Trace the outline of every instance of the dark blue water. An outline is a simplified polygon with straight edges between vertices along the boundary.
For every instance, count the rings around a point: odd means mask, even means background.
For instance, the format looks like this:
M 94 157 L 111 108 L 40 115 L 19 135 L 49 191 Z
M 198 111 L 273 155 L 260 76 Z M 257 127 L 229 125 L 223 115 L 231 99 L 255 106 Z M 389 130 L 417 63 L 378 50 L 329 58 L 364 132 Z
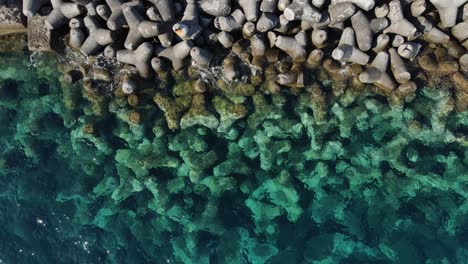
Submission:
M 107 93 L 87 94 L 80 83 L 71 86 L 61 81 L 56 59 L 43 55 L 31 62 L 29 54 L 5 54 L 0 58 L 0 263 L 312 263 L 468 263 L 468 144 L 467 137 L 468 114 L 454 112 L 450 90 L 420 87 L 414 100 L 405 104 L 405 108 L 390 107 L 385 98 L 370 93 L 361 93 L 350 105 L 339 99 L 327 98 L 326 113 L 319 113 L 320 107 L 311 106 L 310 96 L 305 91 L 299 95 L 284 93 L 271 97 L 258 93 L 246 99 L 247 117 L 237 121 L 225 131 L 198 126 L 169 131 L 164 114 L 151 99 L 153 94 L 139 93 L 140 104 L 135 107 L 127 104 L 125 98 Z M 134 110 L 141 114 L 141 123 L 135 124 L 128 120 Z M 220 119 L 212 105 L 207 110 Z M 325 121 L 319 122 L 319 114 L 325 114 Z

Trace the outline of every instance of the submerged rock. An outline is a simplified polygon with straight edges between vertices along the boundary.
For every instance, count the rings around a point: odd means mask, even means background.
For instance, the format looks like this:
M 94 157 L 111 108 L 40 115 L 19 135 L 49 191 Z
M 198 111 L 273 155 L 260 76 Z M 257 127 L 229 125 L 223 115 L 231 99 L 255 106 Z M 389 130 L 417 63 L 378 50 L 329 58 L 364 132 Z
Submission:
M 419 263 L 460 263 L 468 254 L 464 243 L 466 220 L 466 176 L 467 78 L 459 39 L 428 46 L 420 39 L 404 42 L 392 33 L 377 46 L 363 51 L 369 31 L 360 12 L 369 18 L 391 16 L 410 5 L 409 1 L 392 1 L 392 5 L 373 10 L 374 1 L 279 1 L 219 1 L 243 12 L 253 25 L 286 10 L 287 18 L 278 17 L 279 24 L 269 31 L 271 39 L 245 25 L 232 34 L 232 52 L 227 58 L 205 57 L 195 51 L 209 43 L 203 32 L 192 42 L 181 42 L 165 33 L 166 42 L 153 47 L 149 38 L 142 58 L 135 51 L 122 48 L 123 40 L 108 48 L 135 66 L 122 68 L 114 56 L 83 57 L 72 50 L 59 60 L 65 65 L 59 66 L 46 52 L 23 55 L 0 54 L 0 119 L 4 124 L 0 129 L 0 205 L 3 245 L 2 260 L 9 263 L 33 262 L 50 263 L 72 263 L 79 259 L 84 262 L 135 263 L 171 262 L 178 263 L 377 263 L 384 262 Z M 152 20 L 163 28 L 172 28 L 186 7 L 185 1 L 155 1 Z M 355 22 L 334 20 L 333 29 L 329 29 L 328 6 L 337 4 L 355 5 Z M 107 1 L 111 14 L 106 23 L 94 14 L 103 28 L 113 15 L 125 18 L 119 1 Z M 281 52 L 274 44 L 283 37 L 299 49 L 279 45 L 291 54 Z M 361 44 L 352 41 L 359 27 L 366 27 Z M 206 30 L 211 20 L 201 13 L 197 24 Z M 332 43 L 341 30 L 344 42 L 336 48 Z M 328 58 L 335 48 L 342 59 L 343 63 Z M 148 70 L 155 71 L 157 79 L 141 78 Z M 420 28 L 409 12 L 404 12 L 407 20 Z M 369 57 L 348 55 L 349 50 L 364 53 Z M 419 15 L 436 16 L 435 10 L 428 10 Z M 82 7 L 93 3 L 88 1 L 73 1 Z M 225 54 L 217 45 L 210 53 Z M 183 68 L 190 58 L 195 63 L 188 69 Z M 135 9 L 142 17 L 145 12 L 137 5 Z M 272 14 L 263 16 L 252 7 Z M 294 19 L 308 16 L 305 24 Z M 171 73 L 170 64 L 181 67 Z M 163 47 L 173 40 L 175 46 Z M 350 64 L 353 58 L 362 64 Z
M 203 94 L 197 94 L 192 97 L 191 107 L 187 111 L 182 117 L 180 121 L 180 126 L 182 129 L 197 125 L 201 125 L 213 129 L 218 127 L 219 123 L 218 119 L 206 109 L 205 103 L 205 98 Z

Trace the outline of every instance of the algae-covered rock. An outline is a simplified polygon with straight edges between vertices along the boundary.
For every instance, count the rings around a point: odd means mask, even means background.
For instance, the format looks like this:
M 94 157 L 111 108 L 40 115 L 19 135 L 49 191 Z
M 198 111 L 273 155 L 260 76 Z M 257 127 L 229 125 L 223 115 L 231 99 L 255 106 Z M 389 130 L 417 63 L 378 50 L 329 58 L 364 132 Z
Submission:
M 290 185 L 283 185 L 274 180 L 271 179 L 266 181 L 256 189 L 246 201 L 246 206 L 252 211 L 258 230 L 262 230 L 267 224 L 270 221 L 281 215 L 285 214 L 290 222 L 296 222 L 302 214 L 303 210 L 299 205 L 299 196 L 296 190 Z
M 292 138 L 299 139 L 303 134 L 303 126 L 298 120 L 292 119 L 281 119 L 279 120 L 265 121 L 262 125 L 265 132 L 268 137 L 273 138 L 279 138 L 281 139 Z
M 174 96 L 178 96 L 193 95 L 198 93 L 202 93 L 206 92 L 209 88 L 209 86 L 207 82 L 199 79 L 195 81 L 191 80 L 187 81 L 181 81 L 175 84 L 172 88 L 172 93 Z
M 145 127 L 142 123 L 142 117 L 139 112 L 122 107 L 119 107 L 115 104 L 111 104 L 109 111 L 115 115 L 116 121 L 112 131 L 113 134 L 118 137 L 127 142 L 131 146 L 137 146 L 141 141 L 145 139 Z
M 63 92 L 62 96 L 64 104 L 65 107 L 71 111 L 76 109 L 80 103 L 81 95 L 80 87 L 77 85 L 70 84 L 66 82 L 65 82 L 63 78 L 61 78 L 60 81 L 60 86 Z
M 234 143 L 229 143 L 228 148 L 227 159 L 219 164 L 213 168 L 213 173 L 215 177 L 222 177 L 236 174 L 243 175 L 247 176 L 251 174 L 251 170 L 247 164 L 243 159 L 242 149 L 238 144 Z
M 281 118 L 284 114 L 281 108 L 276 108 L 273 104 L 269 102 L 267 97 L 260 93 L 257 93 L 252 96 L 253 104 L 256 110 L 249 116 L 247 120 L 249 127 L 253 129 L 259 125 L 264 121 L 270 119 L 277 119 Z M 279 94 L 274 96 L 280 96 Z
M 182 151 L 179 153 L 181 157 L 184 162 L 184 164 L 190 168 L 189 175 L 192 182 L 198 182 L 202 175 L 204 171 L 208 169 L 218 161 L 218 157 L 215 151 L 212 150 L 208 152 L 197 153 L 192 151 Z
M 75 129 L 71 132 L 72 146 L 75 150 L 76 151 L 78 151 L 80 145 L 84 143 L 91 143 L 98 151 L 103 153 L 104 154 L 109 155 L 114 152 L 112 148 L 104 138 L 97 135 L 96 135 L 93 130 L 93 133 L 89 133 L 89 125 L 86 124 L 81 127 Z
M 197 94 L 193 96 L 191 106 L 188 110 L 182 117 L 180 121 L 180 128 L 184 129 L 192 126 L 201 125 L 211 129 L 218 127 L 219 123 L 218 119 L 211 113 L 206 109 L 205 103 L 205 96 L 202 94 Z
M 213 105 L 216 110 L 220 116 L 220 122 L 218 128 L 217 128 L 219 132 L 227 132 L 236 120 L 243 118 L 247 115 L 247 108 L 243 104 L 239 104 L 233 103 L 229 100 L 219 96 L 215 96 L 212 100 Z
M 465 75 L 464 75 L 459 72 L 457 72 L 452 76 L 453 82 L 454 80 L 455 104 L 456 110 L 459 112 L 463 112 L 467 110 L 468 108 L 468 78 L 465 73 Z
M 164 142 L 156 140 L 152 143 L 148 140 L 144 140 L 137 148 L 133 149 L 123 149 L 117 150 L 115 157 L 116 162 L 132 170 L 135 174 L 137 178 L 142 179 L 146 178 L 149 174 L 150 169 L 166 167 L 169 168 L 176 168 L 179 164 L 179 160 L 175 158 L 168 155 L 164 146 Z
M 9 263 L 21 263 L 27 254 L 29 262 L 52 263 L 94 262 L 119 263 L 269 263 L 463 263 L 468 255 L 463 243 L 468 216 L 466 206 L 467 139 L 464 132 L 468 124 L 467 112 L 455 112 L 463 103 L 463 79 L 453 71 L 454 63 L 445 63 L 445 78 L 458 79 L 458 87 L 425 88 L 394 91 L 399 107 L 389 107 L 385 98 L 354 86 L 355 76 L 340 80 L 348 85 L 344 91 L 318 83 L 306 87 L 299 93 L 286 89 L 270 95 L 247 88 L 248 93 L 227 91 L 239 84 L 234 81 L 221 90 L 192 90 L 191 80 L 183 80 L 185 73 L 178 73 L 177 88 L 164 90 L 148 82 L 129 96 L 117 91 L 110 93 L 100 85 L 86 87 L 99 98 L 93 98 L 97 113 L 78 80 L 73 86 L 61 86 L 52 63 L 36 71 L 28 57 L 17 67 L 10 67 L 11 58 L 0 56 L 0 133 L 0 219 L 3 240 L 8 241 L 2 260 Z M 205 124 L 207 114 L 220 118 L 219 126 Z M 100 65 L 112 62 L 99 56 L 89 61 Z M 277 66 L 279 71 L 289 71 L 290 66 L 286 61 Z M 270 69 L 264 73 L 267 80 L 275 77 Z M 403 98 L 407 91 L 412 93 L 410 102 Z M 207 70 L 205 78 L 211 82 L 213 77 Z M 56 249 L 59 244 L 61 255 L 47 249 Z M 151 104 L 153 96 L 160 109 Z M 333 92 L 344 92 L 338 99 Z M 102 97 L 108 101 L 100 107 Z
M 201 128 L 197 129 L 193 128 L 187 128 L 189 129 L 181 130 L 178 134 L 171 138 L 169 142 L 168 141 L 168 146 L 169 150 L 178 152 L 186 150 L 191 150 L 195 152 L 205 152 L 209 150 L 209 146 L 207 143 L 206 134 L 207 131 Z
M 194 263 L 209 264 L 209 257 L 201 252 L 198 252 L 197 242 L 197 238 L 195 234 L 191 233 L 191 234 L 183 236 L 178 237 L 171 240 L 172 247 L 174 252 L 174 255 L 179 262 L 179 263 L 190 264 Z
M 264 263 L 273 256 L 274 256 L 278 253 L 278 249 L 274 246 L 270 244 L 266 243 L 262 243 L 254 242 L 252 241 L 250 245 L 248 247 L 248 256 L 251 263 Z
M 103 116 L 107 114 L 107 109 L 108 97 L 103 94 L 102 95 L 96 86 L 98 85 L 94 82 L 95 81 L 89 80 L 84 82 L 83 97 L 88 101 L 90 105 L 90 109 L 92 114 L 98 116 Z
M 154 97 L 153 100 L 164 113 L 169 129 L 174 130 L 179 129 L 179 122 L 182 115 L 191 105 L 192 97 L 190 96 L 184 96 L 173 98 L 170 97 L 161 93 L 157 93 Z
M 208 188 L 210 192 L 213 197 L 218 197 L 225 192 L 231 190 L 235 189 L 236 185 L 236 181 L 231 177 L 222 177 L 210 176 L 205 178 L 199 183 L 204 185 Z
M 326 122 L 327 121 L 326 116 L 327 118 L 327 108 L 326 95 L 318 85 L 315 85 L 311 90 L 310 94 L 311 108 L 312 108 L 315 121 L 318 124 L 322 124 Z
M 167 186 L 168 192 L 172 194 L 175 194 L 179 192 L 183 191 L 186 185 L 185 184 L 184 178 L 180 177 L 178 178 L 172 179 L 168 181 Z
M 175 84 L 172 88 L 172 92 L 174 96 L 183 96 L 196 94 L 197 92 L 195 88 L 195 82 L 197 81 L 188 80 L 190 81 L 181 81 Z
M 230 84 L 225 83 L 225 82 L 219 81 L 218 82 L 218 88 L 220 88 L 226 95 L 231 96 L 239 96 L 248 97 L 254 95 L 256 91 L 256 89 L 254 85 L 246 82 L 241 82 L 241 81 Z
M 197 129 L 191 128 L 187 128 L 169 141 L 169 150 L 177 152 L 183 162 L 179 168 L 178 172 L 179 176 L 189 176 L 191 182 L 196 183 L 204 176 L 207 174 L 207 170 L 216 163 L 219 158 L 217 152 L 214 150 L 209 148 L 210 146 L 205 142 L 209 136 L 205 134 L 202 128 Z
M 291 145 L 289 141 L 284 140 L 278 141 L 269 139 L 271 138 L 259 129 L 254 137 L 255 141 L 259 148 L 261 168 L 265 170 L 269 170 L 275 165 L 281 164 L 280 154 L 285 153 L 291 150 Z
M 111 195 L 118 186 L 118 180 L 114 177 L 108 177 L 103 179 L 102 179 L 100 183 L 93 188 L 93 193 L 97 196 L 106 196 Z
M 112 192 L 111 197 L 115 202 L 115 203 L 119 203 L 123 201 L 134 194 L 140 192 L 144 190 L 144 186 L 142 182 L 138 179 L 134 177 L 134 175 L 131 170 L 123 165 L 118 165 L 116 166 L 119 176 L 119 184 L 117 188 Z

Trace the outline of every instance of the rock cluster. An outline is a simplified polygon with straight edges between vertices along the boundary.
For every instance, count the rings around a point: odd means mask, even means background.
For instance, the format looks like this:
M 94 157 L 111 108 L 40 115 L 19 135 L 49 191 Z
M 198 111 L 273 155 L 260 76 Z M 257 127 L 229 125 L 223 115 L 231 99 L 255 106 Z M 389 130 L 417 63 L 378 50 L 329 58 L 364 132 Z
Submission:
M 446 5 L 445 1 L 429 0 L 393 0 L 389 1 L 355 0 L 310 1 L 306 0 L 170 0 L 136 1 L 109 0 L 105 1 L 75 0 L 71 2 L 53 1 L 49 4 L 36 0 L 24 0 L 22 12 L 32 20 L 40 14 L 48 14 L 45 18 L 45 31 L 69 28 L 69 34 L 65 39 L 69 46 L 88 57 L 103 54 L 108 60 L 123 63 L 125 68 L 118 75 L 108 69 L 115 85 L 128 95 L 147 88 L 148 83 L 157 84 L 156 89 L 167 90 L 170 84 L 190 77 L 201 80 L 208 89 L 204 88 L 200 93 L 207 91 L 219 91 L 230 96 L 233 103 L 243 103 L 231 97 L 248 96 L 238 82 L 247 82 L 265 93 L 277 93 L 285 87 L 295 90 L 305 87 L 309 93 L 318 85 L 323 88 L 330 83 L 333 96 L 344 96 L 345 105 L 351 103 L 359 92 L 370 88 L 397 104 L 410 100 L 418 87 L 424 86 L 453 88 L 459 110 L 463 110 L 468 93 L 467 81 L 468 59 L 468 5 L 466 0 L 458 0 Z M 216 67 L 222 71 L 212 74 Z
M 70 25 L 70 42 L 85 55 L 93 55 L 103 51 L 106 46 L 117 43 L 112 49 L 136 50 L 141 45 L 151 46 L 153 50 L 144 61 L 150 69 L 150 58 L 161 57 L 170 61 L 176 70 L 186 66 L 189 56 L 196 64 L 200 56 L 205 57 L 205 62 L 202 66 L 207 66 L 211 57 L 208 51 L 220 46 L 229 49 L 238 41 L 250 47 L 251 64 L 265 62 L 268 50 L 278 49 L 289 55 L 295 63 L 303 63 L 320 53 L 330 54 L 334 59 L 344 63 L 354 63 L 377 69 L 368 63 L 375 57 L 389 56 L 390 48 L 394 48 L 397 52 L 392 55 L 393 61 L 401 62 L 400 57 L 409 60 L 414 60 L 420 52 L 422 47 L 429 44 L 442 45 L 456 50 L 456 57 L 466 54 L 468 29 L 466 0 L 459 0 L 450 2 L 434 0 L 397 0 L 376 2 L 372 0 L 334 0 L 330 3 L 323 1 L 293 0 L 242 0 L 230 1 L 196 0 L 174 1 L 164 0 L 126 2 L 118 0 L 104 2 L 85 0 L 77 0 L 70 2 L 55 0 L 50 3 L 52 7 L 46 22 L 48 29 L 57 29 L 66 25 L 66 20 L 73 19 L 74 23 Z M 378 72 L 386 71 L 395 78 L 390 78 L 386 84 L 378 84 L 391 90 L 399 83 L 407 83 L 409 78 L 401 79 L 398 75 L 404 70 L 404 64 L 400 63 L 398 68 L 388 68 L 383 61 L 381 67 L 376 71 L 373 78 L 359 77 L 364 82 L 378 83 Z M 31 18 L 45 3 L 38 0 L 24 0 L 23 7 L 23 14 Z M 148 72 L 139 72 L 145 78 L 149 77 Z M 459 9 L 463 15 L 457 18 Z M 190 52 L 193 48 L 199 52 Z

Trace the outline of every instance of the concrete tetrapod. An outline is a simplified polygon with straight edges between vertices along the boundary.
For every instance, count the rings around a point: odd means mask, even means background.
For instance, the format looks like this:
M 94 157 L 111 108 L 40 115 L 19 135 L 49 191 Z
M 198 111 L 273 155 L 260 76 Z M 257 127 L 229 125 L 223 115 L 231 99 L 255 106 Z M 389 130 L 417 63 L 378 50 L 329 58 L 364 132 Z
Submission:
M 440 20 L 441 20 L 441 24 L 444 28 L 448 28 L 453 27 L 456 23 L 458 8 L 467 2 L 467 0 L 430 0 L 431 3 L 436 7 L 439 12 Z
M 412 40 L 421 35 L 418 33 L 416 27 L 409 21 L 404 17 L 403 9 L 401 5 L 400 0 L 392 0 L 389 4 L 389 12 L 387 16 L 390 20 L 390 26 L 383 31 L 385 33 L 394 33 L 408 38 L 408 40 Z
M 216 17 L 214 21 L 214 25 L 217 29 L 228 32 L 236 31 L 241 29 L 246 21 L 245 15 L 244 14 L 240 9 L 236 9 L 230 15 L 226 16 L 224 16 Z
M 157 23 L 150 21 L 145 21 L 142 15 L 138 13 L 139 2 L 130 2 L 122 5 L 124 15 L 128 25 L 130 29 L 127 36 L 124 44 L 125 48 L 132 50 L 139 46 L 143 42 L 145 38 L 153 37 L 159 35 L 159 26 Z
M 82 27 L 82 21 L 76 18 L 74 18 L 70 20 L 69 24 L 70 30 L 70 34 L 69 45 L 74 48 L 79 49 L 85 41 L 86 37 L 81 27 Z
M 67 19 L 71 19 L 84 13 L 86 9 L 82 6 L 75 3 L 68 3 L 70 2 L 65 3 L 61 0 L 52 0 L 51 2 L 53 9 L 47 17 L 45 22 L 46 26 L 50 29 L 56 29 L 62 26 L 67 23 Z
M 309 21 L 314 23 L 318 23 L 320 22 L 322 18 L 322 14 L 305 0 L 294 0 L 284 11 L 284 15 L 286 19 L 290 21 L 301 20 Z
M 377 55 L 372 62 L 366 69 L 366 70 L 359 75 L 359 80 L 364 83 L 368 83 L 373 84 L 382 89 L 386 93 L 393 91 L 397 86 L 395 82 L 387 72 L 389 57 L 388 52 L 380 51 Z
M 175 45 L 167 48 L 159 52 L 158 56 L 161 57 L 165 58 L 171 61 L 172 65 L 175 70 L 179 70 L 185 66 L 184 60 L 190 55 L 190 52 L 194 45 L 191 41 L 182 41 Z
M 111 11 L 111 14 L 108 19 L 106 23 L 107 23 L 107 27 L 111 30 L 117 30 L 121 28 L 125 25 L 126 25 L 126 21 L 124 17 L 122 7 L 123 1 L 121 0 L 106 0 L 106 2 L 109 7 Z
M 192 65 L 202 68 L 208 68 L 210 64 L 211 60 L 213 56 L 207 49 L 205 49 L 198 47 L 193 47 L 190 52 L 190 53 L 192 60 Z
M 276 11 L 278 4 L 278 0 L 262 0 L 260 7 L 260 11 L 262 12 L 266 12 L 273 13 Z
M 370 23 L 366 16 L 363 12 L 359 11 L 356 14 L 351 17 L 351 23 L 356 35 L 356 39 L 357 43 L 358 46 L 361 51 L 367 51 L 371 49 L 372 42 L 373 36 L 373 32 L 370 26 Z
M 359 7 L 360 8 L 366 11 L 370 11 L 375 5 L 375 0 L 332 0 L 332 4 L 347 3 L 352 3 Z
M 198 8 L 194 0 L 189 0 L 185 9 L 184 14 L 181 20 L 172 27 L 172 30 L 183 40 L 194 40 L 201 34 L 202 28 L 199 23 Z
M 32 17 L 37 13 L 40 8 L 46 1 L 40 0 L 23 0 L 22 3 L 22 10 L 23 14 L 27 17 Z
M 152 76 L 151 65 L 151 59 L 153 52 L 153 45 L 148 42 L 144 42 L 135 50 L 121 50 L 117 51 L 116 56 L 117 60 L 123 63 L 134 65 L 138 71 L 141 77 L 145 78 L 149 78 Z
M 253 22 L 257 21 L 257 20 L 259 16 L 259 4 L 260 0 L 238 0 L 239 5 L 241 6 L 243 10 L 247 21 Z
M 409 82 L 411 78 L 411 75 L 407 69 L 402 59 L 394 48 L 389 49 L 391 68 L 394 77 L 398 83 L 403 84 Z
M 173 20 L 175 17 L 175 13 L 173 0 L 148 0 L 154 4 L 162 18 L 165 22 Z
M 336 60 L 344 62 L 351 62 L 356 63 L 362 65 L 366 65 L 369 60 L 369 56 L 365 53 L 358 49 L 355 45 L 355 41 L 354 30 L 350 27 L 344 29 L 338 47 L 334 49 L 332 53 L 332 57 Z
M 209 15 L 217 17 L 230 15 L 231 11 L 231 6 L 230 1 L 232 0 L 199 0 L 199 5 L 202 10 Z
M 86 28 L 87 28 L 89 32 L 89 36 L 88 36 L 83 44 L 80 49 L 81 53 L 86 56 L 92 55 L 99 51 L 107 45 L 115 41 L 116 39 L 116 35 L 113 31 L 105 29 L 100 28 L 98 23 L 93 17 L 87 16 L 84 19 L 84 24 Z
M 301 45 L 295 38 L 283 36 L 278 36 L 275 41 L 275 46 L 279 48 L 285 52 L 296 62 L 302 62 L 306 60 L 307 56 L 307 54 L 304 46 Z
M 436 44 L 441 44 L 446 43 L 450 40 L 450 36 L 445 33 L 433 25 L 432 22 L 424 17 L 418 17 L 418 22 L 419 20 L 420 25 L 423 30 L 424 34 L 423 35 L 424 39 L 431 43 Z

